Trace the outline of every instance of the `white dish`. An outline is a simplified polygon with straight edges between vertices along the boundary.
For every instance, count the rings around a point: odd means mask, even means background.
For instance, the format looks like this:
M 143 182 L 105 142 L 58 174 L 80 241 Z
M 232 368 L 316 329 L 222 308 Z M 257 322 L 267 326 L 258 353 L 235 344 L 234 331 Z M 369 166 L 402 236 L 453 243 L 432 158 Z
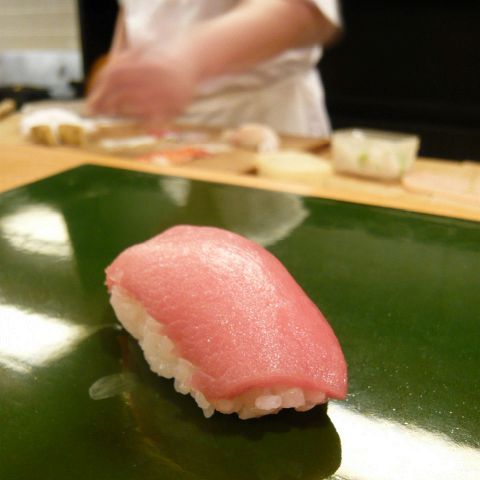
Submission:
M 350 129 L 335 131 L 332 135 L 332 153 L 334 169 L 338 172 L 352 173 L 357 175 L 388 180 L 400 179 L 410 169 L 416 158 L 420 143 L 419 136 L 371 130 Z

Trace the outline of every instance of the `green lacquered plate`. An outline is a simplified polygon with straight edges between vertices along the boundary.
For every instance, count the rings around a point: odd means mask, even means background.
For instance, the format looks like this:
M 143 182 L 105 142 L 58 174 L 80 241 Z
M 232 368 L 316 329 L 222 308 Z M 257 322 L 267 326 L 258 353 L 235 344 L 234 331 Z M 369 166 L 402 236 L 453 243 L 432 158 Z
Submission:
M 0 479 L 289 479 L 480 479 L 480 224 L 277 193 L 87 166 L 0 195 Z M 206 420 L 190 398 L 175 393 L 171 382 L 151 374 L 136 343 L 117 324 L 104 287 L 104 269 L 122 249 L 180 223 L 220 226 L 259 241 L 278 256 L 325 314 L 339 337 L 349 365 L 350 393 L 346 402 L 333 402 L 303 414 L 290 412 L 248 422 L 217 414 Z

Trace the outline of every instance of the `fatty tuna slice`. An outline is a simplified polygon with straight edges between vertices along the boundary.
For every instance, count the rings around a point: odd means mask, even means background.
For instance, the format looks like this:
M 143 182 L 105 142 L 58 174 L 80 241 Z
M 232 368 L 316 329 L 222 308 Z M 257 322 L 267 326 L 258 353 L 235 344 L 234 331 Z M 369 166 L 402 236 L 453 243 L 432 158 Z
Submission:
M 130 247 L 120 254 L 106 270 L 108 291 L 118 289 L 145 309 L 148 315 L 162 326 L 162 333 L 173 342 L 175 354 L 193 366 L 191 381 L 191 389 L 199 392 L 210 402 L 234 398 L 254 390 L 282 388 L 299 389 L 312 395 L 324 393 L 323 402 L 329 398 L 344 399 L 347 392 L 347 367 L 340 345 L 331 327 L 323 315 L 276 257 L 254 242 L 231 232 L 211 227 L 177 226 L 143 243 Z

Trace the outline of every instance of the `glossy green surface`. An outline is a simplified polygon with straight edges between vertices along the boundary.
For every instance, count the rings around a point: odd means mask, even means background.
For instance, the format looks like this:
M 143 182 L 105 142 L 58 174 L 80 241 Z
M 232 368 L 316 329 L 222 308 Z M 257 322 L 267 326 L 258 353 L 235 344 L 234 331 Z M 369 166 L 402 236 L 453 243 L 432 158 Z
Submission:
M 480 224 L 296 196 L 95 167 L 83 167 L 0 196 L 0 479 L 284 479 L 319 479 L 329 477 L 347 479 L 480 478 L 480 254 Z M 103 270 L 121 250 L 179 223 L 221 226 L 264 243 L 283 262 L 325 314 L 336 331 L 349 364 L 350 392 L 347 402 L 334 402 L 303 414 L 288 412 L 250 422 L 218 414 L 205 420 L 191 398 L 176 394 L 171 383 L 150 372 L 136 343 L 118 327 L 105 291 Z

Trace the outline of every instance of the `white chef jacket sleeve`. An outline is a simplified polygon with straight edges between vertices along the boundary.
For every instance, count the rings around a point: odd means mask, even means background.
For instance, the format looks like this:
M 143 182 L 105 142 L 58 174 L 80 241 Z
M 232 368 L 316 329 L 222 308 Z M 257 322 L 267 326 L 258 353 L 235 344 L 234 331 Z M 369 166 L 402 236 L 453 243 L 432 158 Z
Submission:
M 342 21 L 340 7 L 338 0 L 307 0 L 316 5 L 325 17 L 334 25 L 338 27 L 342 27 Z

